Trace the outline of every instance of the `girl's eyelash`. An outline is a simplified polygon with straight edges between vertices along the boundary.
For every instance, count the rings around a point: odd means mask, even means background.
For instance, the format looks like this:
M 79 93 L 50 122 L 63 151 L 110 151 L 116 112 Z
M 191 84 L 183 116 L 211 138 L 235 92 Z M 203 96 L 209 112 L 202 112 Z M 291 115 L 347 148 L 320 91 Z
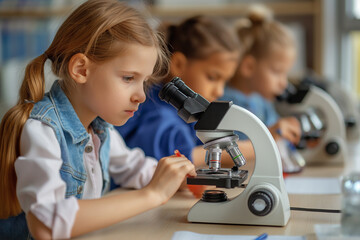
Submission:
M 123 78 L 122 76 L 123 80 L 127 81 L 131 81 L 135 79 L 134 78 L 133 76 L 123 76 Z
M 210 80 L 215 80 L 215 77 L 211 75 L 209 75 L 206 77 Z

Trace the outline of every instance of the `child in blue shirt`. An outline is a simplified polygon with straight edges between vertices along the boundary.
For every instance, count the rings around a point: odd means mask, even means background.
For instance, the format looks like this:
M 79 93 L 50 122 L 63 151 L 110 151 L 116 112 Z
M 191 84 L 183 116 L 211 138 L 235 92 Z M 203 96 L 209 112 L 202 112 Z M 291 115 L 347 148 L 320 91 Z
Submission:
M 268 10 L 260 5 L 256 5 L 250 12 L 247 18 L 241 19 L 236 28 L 237 34 L 244 50 L 235 74 L 225 89 L 224 96 L 219 100 L 231 101 L 235 104 L 247 109 L 256 115 L 267 126 L 278 145 L 283 162 L 283 168 L 285 172 L 297 172 L 301 170 L 304 165 L 304 160 L 298 153 L 293 144 L 297 144 L 300 140 L 301 134 L 300 122 L 294 117 L 280 118 L 275 110 L 272 101 L 284 91 L 287 85 L 287 75 L 294 62 L 296 53 L 294 40 L 288 29 L 281 23 L 272 19 L 271 14 Z M 243 134 L 239 133 L 240 139 L 248 139 Z
M 196 136 L 193 124 L 187 124 L 178 116 L 175 108 L 159 99 L 158 94 L 161 87 L 175 76 L 179 77 L 194 91 L 201 95 L 210 102 L 216 100 L 223 95 L 224 86 L 234 73 L 239 56 L 239 43 L 235 33 L 224 22 L 219 19 L 200 16 L 189 18 L 177 25 L 166 25 L 162 26 L 166 39 L 167 46 L 171 53 L 170 66 L 170 73 L 159 86 L 150 89 L 147 100 L 140 107 L 138 113 L 123 126 L 117 128 L 129 146 L 142 148 L 147 155 L 159 158 L 173 153 L 175 149 L 179 149 L 187 158 L 191 159 L 196 166 L 205 166 L 205 152 L 200 141 Z M 229 165 L 234 165 L 229 156 Z

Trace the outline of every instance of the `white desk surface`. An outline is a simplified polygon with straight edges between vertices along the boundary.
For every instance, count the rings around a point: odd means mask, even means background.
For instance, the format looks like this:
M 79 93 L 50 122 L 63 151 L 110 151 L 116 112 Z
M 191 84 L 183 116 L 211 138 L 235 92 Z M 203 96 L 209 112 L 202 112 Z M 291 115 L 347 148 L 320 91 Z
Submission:
M 301 235 L 306 236 L 308 240 L 315 239 L 314 224 L 340 224 L 340 214 L 336 213 L 327 213 L 309 212 L 291 211 L 291 217 L 288 223 L 285 227 L 252 226 L 244 225 L 209 224 L 199 223 L 189 223 L 186 219 L 188 211 L 197 200 L 192 195 L 189 191 L 184 192 L 179 192 L 163 206 L 156 208 L 132 218 L 101 230 L 87 234 L 76 239 L 129 239 L 131 240 L 144 239 L 170 240 L 175 231 L 190 231 L 198 233 L 211 234 L 238 235 L 258 235 L 265 232 L 271 235 Z M 349 162 L 343 166 L 306 166 L 302 172 L 293 176 L 320 177 L 337 177 L 355 170 L 360 171 L 360 143 L 348 143 Z M 341 205 L 341 195 L 335 194 L 333 195 L 289 195 L 290 203 L 291 207 L 325 208 L 330 209 L 340 209 Z M 230 197 L 233 192 L 229 192 Z M 240 190 L 231 190 L 235 192 Z

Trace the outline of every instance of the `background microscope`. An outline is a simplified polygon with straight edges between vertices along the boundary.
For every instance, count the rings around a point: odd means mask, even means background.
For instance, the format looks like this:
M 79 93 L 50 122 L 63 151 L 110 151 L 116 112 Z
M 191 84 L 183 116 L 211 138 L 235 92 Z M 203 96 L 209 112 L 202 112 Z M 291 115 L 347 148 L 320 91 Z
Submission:
M 244 191 L 232 199 L 228 198 L 223 190 L 207 190 L 203 193 L 203 197 L 191 208 L 188 214 L 188 222 L 201 222 L 285 226 L 290 218 L 290 206 L 283 179 L 280 156 L 275 142 L 266 126 L 253 114 L 245 109 L 228 102 L 209 102 L 186 86 L 180 78 L 174 78 L 171 82 L 167 83 L 159 93 L 159 97 L 176 108 L 180 117 L 188 123 L 197 121 L 195 128 L 198 137 L 202 141 L 207 152 L 205 160 L 209 168 L 197 170 L 198 175 L 187 179 L 187 184 L 198 185 L 214 185 L 220 188 L 226 188 L 245 187 Z M 242 183 L 248 178 L 248 171 L 240 169 L 246 162 L 237 145 L 238 138 L 234 131 L 244 132 L 253 144 L 256 158 L 253 173 L 246 186 Z M 230 169 L 221 168 L 221 155 L 224 149 L 234 161 L 234 167 Z
M 303 81 L 295 85 L 289 83 L 288 87 L 283 95 L 278 97 L 278 102 L 274 105 L 281 116 L 287 116 L 291 115 L 297 117 L 300 122 L 302 130 L 302 138 L 297 147 L 304 158 L 307 164 L 326 164 L 330 163 L 343 164 L 346 158 L 345 146 L 346 132 L 344 116 L 341 111 L 338 105 L 328 93 L 313 84 Z
M 349 91 L 348 91 L 337 82 L 328 80 L 319 76 L 314 73 L 308 73 L 302 80 L 297 82 L 303 85 L 314 85 L 320 88 L 328 93 L 335 101 L 339 107 L 343 116 L 345 124 L 346 130 L 346 139 L 349 141 L 358 140 L 360 136 L 360 114 L 359 105 L 354 95 Z

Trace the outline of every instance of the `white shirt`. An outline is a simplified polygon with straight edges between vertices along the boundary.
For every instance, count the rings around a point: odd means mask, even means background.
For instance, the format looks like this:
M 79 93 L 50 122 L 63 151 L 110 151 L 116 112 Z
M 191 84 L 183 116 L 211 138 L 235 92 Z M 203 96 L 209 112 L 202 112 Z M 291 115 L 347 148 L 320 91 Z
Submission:
M 29 119 L 25 124 L 22 131 L 20 143 L 20 155 L 15 162 L 15 169 L 17 176 L 17 195 L 21 206 L 26 214 L 30 211 L 44 224 L 51 229 L 53 238 L 70 238 L 72 229 L 79 206 L 76 198 L 72 197 L 65 199 L 66 183 L 60 178 L 60 170 L 62 163 L 60 146 L 57 140 L 55 133 L 52 128 L 37 120 Z M 156 160 L 145 156 L 142 150 L 137 148 L 131 149 L 127 148 L 122 138 L 116 130 L 110 128 L 110 158 L 109 169 L 110 175 L 116 183 L 127 188 L 141 188 L 147 185 L 151 179 L 157 164 Z M 101 197 L 102 187 L 102 173 L 98 155 L 100 144 L 99 138 L 94 134 L 90 134 L 90 141 L 86 144 L 94 149 L 88 153 L 84 152 L 83 160 L 87 173 L 87 178 L 84 186 L 83 199 L 92 199 Z

